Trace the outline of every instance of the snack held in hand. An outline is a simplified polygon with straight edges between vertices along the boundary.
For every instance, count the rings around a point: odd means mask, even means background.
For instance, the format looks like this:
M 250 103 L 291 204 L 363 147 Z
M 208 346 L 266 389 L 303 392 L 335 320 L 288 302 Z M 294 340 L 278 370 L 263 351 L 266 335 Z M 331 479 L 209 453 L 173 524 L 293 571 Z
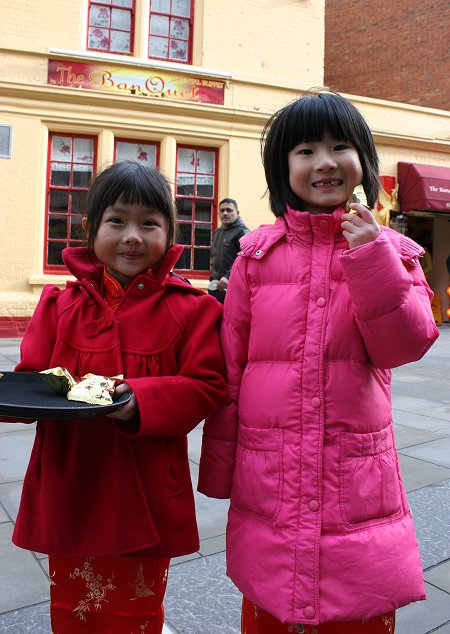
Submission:
M 113 400 L 112 397 L 116 383 L 116 379 L 92 374 L 88 374 L 83 377 L 81 381 L 71 388 L 67 394 L 67 400 L 86 402 L 86 403 L 102 405 L 112 404 Z
M 355 186 L 355 188 L 351 196 L 347 202 L 346 206 L 348 214 L 354 214 L 358 215 L 358 211 L 354 209 L 349 209 L 349 205 L 352 203 L 358 203 L 368 207 L 366 195 L 364 189 L 362 185 Z
M 39 372 L 54 392 L 67 395 L 68 400 L 84 402 L 90 404 L 107 405 L 113 402 L 112 395 L 118 380 L 122 380 L 123 376 L 109 377 L 101 376 L 90 373 L 82 376 L 80 379 L 70 374 L 69 370 L 59 367 L 58 367 Z

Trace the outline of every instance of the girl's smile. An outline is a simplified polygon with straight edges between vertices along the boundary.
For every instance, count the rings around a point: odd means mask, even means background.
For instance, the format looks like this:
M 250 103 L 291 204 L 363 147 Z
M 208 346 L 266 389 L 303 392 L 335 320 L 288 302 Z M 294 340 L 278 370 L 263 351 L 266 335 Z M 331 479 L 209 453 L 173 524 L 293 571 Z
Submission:
M 163 214 L 157 210 L 141 204 L 123 204 L 120 200 L 105 209 L 94 242 L 94 252 L 98 259 L 105 264 L 107 271 L 124 286 L 139 274 L 145 271 L 159 262 L 167 251 L 168 224 L 167 220 Z
M 361 184 L 363 173 L 357 150 L 351 143 L 325 136 L 323 140 L 300 143 L 288 153 L 289 183 L 292 190 L 301 201 L 301 209 L 316 213 L 331 213 L 336 207 L 345 205 L 356 186 Z

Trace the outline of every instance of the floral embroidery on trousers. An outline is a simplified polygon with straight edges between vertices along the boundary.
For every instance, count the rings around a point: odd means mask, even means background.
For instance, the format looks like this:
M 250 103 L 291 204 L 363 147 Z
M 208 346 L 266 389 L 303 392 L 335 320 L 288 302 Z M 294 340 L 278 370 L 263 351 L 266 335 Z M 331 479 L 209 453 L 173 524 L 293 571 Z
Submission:
M 51 602 L 50 607 L 53 634 L 76 634 L 80 632 L 92 634 L 161 634 L 164 621 L 163 601 L 167 582 L 169 559 L 146 559 L 141 557 L 123 556 L 97 557 L 68 557 L 50 556 L 49 561 Z

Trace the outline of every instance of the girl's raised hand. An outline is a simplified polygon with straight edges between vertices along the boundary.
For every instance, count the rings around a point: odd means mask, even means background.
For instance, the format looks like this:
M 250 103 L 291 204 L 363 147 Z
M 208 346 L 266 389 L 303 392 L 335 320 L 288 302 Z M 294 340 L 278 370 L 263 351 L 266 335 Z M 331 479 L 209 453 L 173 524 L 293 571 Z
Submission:
M 352 203 L 349 208 L 356 210 L 357 214 L 344 213 L 342 217 L 342 222 L 341 226 L 343 235 L 346 239 L 350 248 L 354 248 L 363 244 L 369 243 L 377 238 L 381 230 L 372 213 L 368 208 L 361 204 Z
M 131 390 L 130 386 L 126 383 L 120 383 L 115 389 L 114 395 L 116 398 L 123 394 L 127 392 L 131 392 L 131 398 L 129 402 L 120 407 L 110 414 L 108 414 L 109 417 L 124 421 L 128 421 L 134 417 L 137 416 L 138 412 L 135 397 Z

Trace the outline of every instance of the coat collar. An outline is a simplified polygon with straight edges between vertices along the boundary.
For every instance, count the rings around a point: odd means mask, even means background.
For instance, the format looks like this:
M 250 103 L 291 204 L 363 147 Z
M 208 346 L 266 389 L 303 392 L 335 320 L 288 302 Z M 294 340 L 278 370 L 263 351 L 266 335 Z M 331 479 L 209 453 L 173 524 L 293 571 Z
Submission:
M 240 255 L 260 259 L 276 243 L 284 237 L 289 241 L 299 239 L 307 243 L 311 243 L 313 234 L 320 232 L 332 233 L 336 242 L 342 240 L 344 248 L 347 243 L 341 235 L 341 219 L 345 209 L 341 208 L 335 209 L 332 214 L 312 214 L 307 211 L 298 211 L 288 207 L 284 215 L 277 218 L 273 225 L 262 225 L 254 231 L 242 237 L 240 241 L 241 250 Z

